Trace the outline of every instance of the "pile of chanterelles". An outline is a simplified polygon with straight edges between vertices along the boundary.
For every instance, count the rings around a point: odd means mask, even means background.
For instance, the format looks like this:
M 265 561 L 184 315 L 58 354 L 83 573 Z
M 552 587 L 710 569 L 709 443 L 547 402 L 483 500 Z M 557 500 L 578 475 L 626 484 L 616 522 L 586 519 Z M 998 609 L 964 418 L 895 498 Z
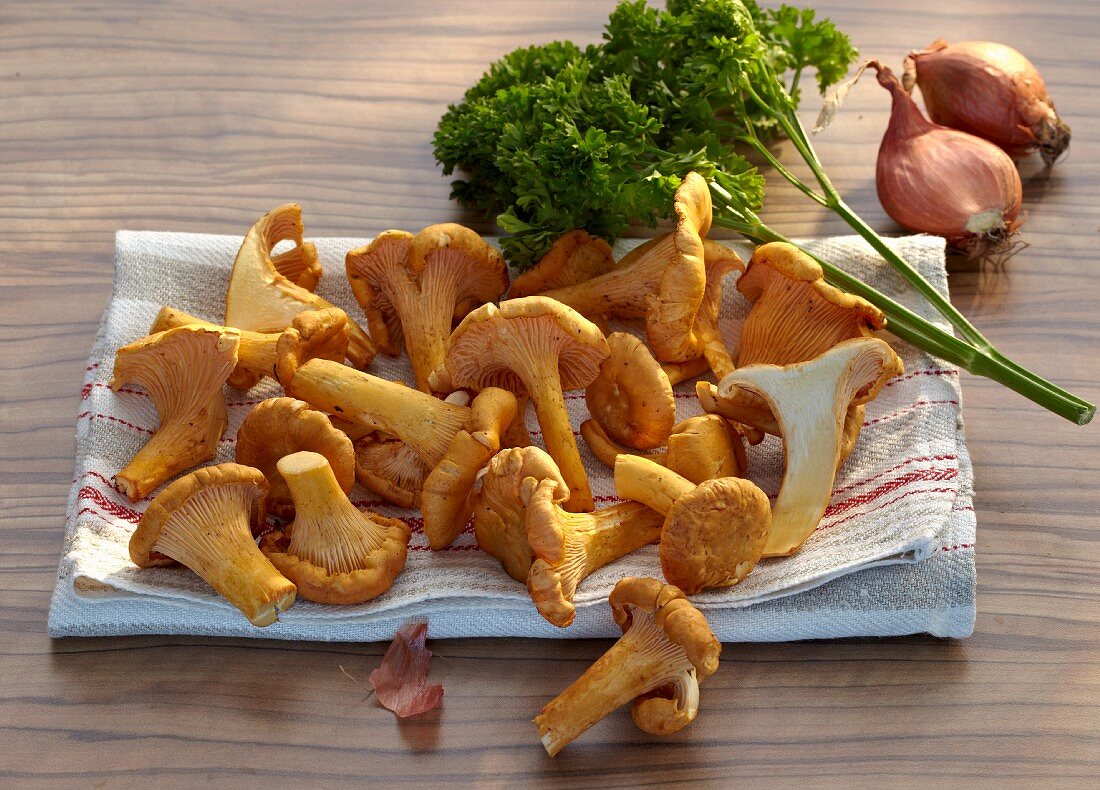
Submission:
M 227 425 L 224 385 L 246 390 L 265 378 L 275 379 L 287 394 L 255 405 L 237 431 L 236 462 L 200 468 L 173 481 L 149 502 L 129 549 L 139 567 L 182 564 L 194 571 L 258 626 L 269 625 L 300 596 L 326 604 L 361 604 L 387 592 L 404 569 L 410 532 L 404 522 L 357 508 L 347 497 L 356 480 L 394 506 L 419 509 L 432 550 L 449 546 L 472 520 L 476 543 L 527 589 L 536 611 L 556 627 L 573 623 L 577 588 L 595 571 L 655 541 L 664 580 L 622 578 L 609 600 L 624 637 L 535 719 L 551 756 L 614 708 L 633 700 L 633 720 L 648 733 L 673 733 L 696 718 L 699 682 L 717 669 L 720 645 L 687 595 L 741 583 L 763 558 L 793 555 L 815 531 L 829 501 L 836 474 L 858 439 L 866 405 L 902 367 L 897 355 L 873 333 L 886 324 L 876 307 L 826 284 L 819 265 L 788 243 L 758 246 L 747 266 L 728 247 L 707 238 L 712 218 L 706 180 L 692 172 L 675 192 L 673 229 L 615 260 L 607 243 L 579 229 L 563 235 L 536 266 L 510 283 L 505 261 L 481 236 L 457 224 L 432 225 L 416 234 L 391 229 L 346 255 L 346 274 L 369 331 L 313 292 L 323 274 L 314 245 L 304 241 L 299 206 L 285 205 L 262 217 L 248 233 L 232 268 L 224 317 L 199 318 L 166 305 L 145 337 L 117 351 L 112 387 L 135 383 L 149 391 L 161 425 L 115 480 L 134 503 L 145 499 L 176 475 L 212 459 Z M 619 503 L 596 510 L 565 393 L 582 389 L 588 413 L 579 430 L 594 457 L 613 468 Z M 748 477 L 745 441 L 758 442 L 766 433 L 782 437 L 785 475 L 774 503 Z M 727 349 L 720 326 L 723 280 L 740 270 L 736 288 L 751 304 L 735 349 Z M 377 352 L 408 355 L 414 382 L 390 381 L 365 372 Z M 673 385 L 709 373 L 695 386 L 703 414 L 677 422 Z M 545 450 L 534 445 L 523 418 L 533 405 Z

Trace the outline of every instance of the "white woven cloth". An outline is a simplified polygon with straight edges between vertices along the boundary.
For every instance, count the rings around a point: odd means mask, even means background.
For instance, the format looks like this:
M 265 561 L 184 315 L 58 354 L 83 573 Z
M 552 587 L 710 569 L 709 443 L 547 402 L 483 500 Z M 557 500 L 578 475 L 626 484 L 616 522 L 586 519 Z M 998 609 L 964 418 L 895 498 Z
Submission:
M 343 641 L 384 640 L 411 617 L 428 619 L 432 637 L 513 636 L 564 638 L 616 636 L 606 599 L 615 582 L 624 575 L 661 576 L 655 546 L 647 547 L 595 573 L 579 586 L 575 624 L 564 630 L 542 621 L 521 586 L 476 546 L 470 527 L 447 551 L 430 552 L 416 514 L 385 505 L 358 486 L 351 496 L 357 503 L 406 520 L 413 530 L 407 567 L 389 593 L 365 605 L 338 608 L 300 600 L 274 626 L 256 629 L 190 571 L 180 568 L 138 569 L 128 561 L 127 542 L 148 501 L 132 505 L 113 487 L 112 478 L 157 428 L 157 414 L 141 388 L 109 389 L 115 349 L 145 335 L 157 311 L 165 304 L 220 323 L 227 281 L 240 237 L 119 231 L 115 285 L 90 356 L 77 425 L 77 462 L 68 509 L 64 550 L 49 619 L 51 635 L 189 634 Z M 867 409 L 866 422 L 854 453 L 841 471 L 822 524 L 795 557 L 765 561 L 739 586 L 694 596 L 718 636 L 725 641 L 763 641 L 927 632 L 946 637 L 967 637 L 973 629 L 975 520 L 972 503 L 972 472 L 963 437 L 957 369 L 890 337 L 906 368 Z M 810 242 L 808 246 L 931 319 L 935 316 L 857 237 Z M 359 239 L 314 239 L 326 271 L 317 292 L 356 317 L 363 317 L 343 274 L 344 252 L 365 242 Z M 923 237 L 896 239 L 896 249 L 942 291 L 947 291 L 942 240 Z M 229 424 L 216 461 L 233 460 L 235 431 L 253 404 L 282 392 L 267 380 L 247 393 L 227 389 Z M 750 477 L 774 497 L 782 476 L 782 443 L 770 438 L 749 451 Z M 721 321 L 731 347 L 747 306 L 729 279 Z M 615 502 L 612 475 L 580 445 L 599 505 Z M 406 360 L 377 357 L 372 373 L 412 381 Z M 699 413 L 692 382 L 677 388 L 678 417 Z M 567 394 L 575 429 L 586 414 L 582 392 Z M 538 426 L 532 410 L 525 419 L 536 440 Z

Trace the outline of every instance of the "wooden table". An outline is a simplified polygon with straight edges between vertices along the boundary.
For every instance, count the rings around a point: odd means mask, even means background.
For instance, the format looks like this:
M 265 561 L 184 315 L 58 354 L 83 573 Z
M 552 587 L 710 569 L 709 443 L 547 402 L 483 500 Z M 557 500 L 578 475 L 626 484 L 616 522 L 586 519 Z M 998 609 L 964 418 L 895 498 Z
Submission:
M 556 38 L 596 41 L 611 0 L 210 3 L 5 1 L 0 8 L 0 471 L 0 579 L 5 603 L 0 611 L 0 783 L 62 787 L 224 784 L 310 786 L 460 782 L 628 785 L 932 783 L 956 777 L 971 785 L 1100 783 L 1100 643 L 1097 428 L 1074 428 L 991 382 L 964 377 L 966 427 L 977 473 L 979 612 L 975 636 L 959 643 L 923 637 L 727 647 L 721 671 L 704 690 L 704 709 L 695 725 L 669 741 L 655 741 L 615 714 L 553 762 L 543 754 L 529 718 L 606 648 L 606 643 L 468 639 L 434 644 L 447 693 L 444 710 L 401 723 L 368 699 L 363 684 L 384 646 L 176 638 L 49 640 L 44 631 L 72 470 L 73 428 L 83 367 L 112 279 L 112 234 L 119 228 L 241 233 L 264 210 L 291 199 L 303 203 L 310 235 L 359 235 L 453 219 L 477 223 L 455 209 L 428 142 L 437 117 L 492 60 L 517 45 Z M 951 283 L 956 303 L 1007 352 L 1091 400 L 1099 399 L 1100 94 L 1096 91 L 1100 6 L 1090 2 L 966 2 L 817 0 L 867 54 L 892 61 L 942 35 L 1014 42 L 1038 63 L 1075 135 L 1069 156 L 1048 176 L 1026 161 L 1026 247 L 1001 269 L 984 262 L 956 263 Z M 824 162 L 857 209 L 883 230 L 896 231 L 877 205 L 873 182 L 874 155 L 886 120 L 887 97 L 871 80 L 854 92 L 839 121 L 819 141 Z M 790 235 L 840 233 L 846 228 L 770 178 L 767 219 Z

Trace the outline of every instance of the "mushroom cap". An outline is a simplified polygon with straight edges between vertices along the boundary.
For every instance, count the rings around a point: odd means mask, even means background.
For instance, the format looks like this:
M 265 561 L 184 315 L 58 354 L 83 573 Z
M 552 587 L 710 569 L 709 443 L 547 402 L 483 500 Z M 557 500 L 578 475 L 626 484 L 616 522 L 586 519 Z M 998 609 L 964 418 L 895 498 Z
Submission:
M 748 469 L 743 437 L 731 423 L 717 414 L 704 414 L 689 418 L 674 426 L 668 440 L 665 464 L 671 470 L 697 484 L 707 480 L 730 477 L 742 477 Z
M 388 529 L 387 545 L 384 550 L 375 551 L 370 555 L 364 568 L 349 572 L 332 572 L 287 552 L 290 540 L 282 531 L 272 531 L 260 540 L 260 549 L 276 569 L 294 583 L 300 597 L 319 603 L 341 605 L 354 605 L 374 599 L 388 590 L 404 568 L 407 557 L 408 528 L 401 520 L 370 514 L 371 520 Z
M 460 314 L 456 312 L 455 320 L 465 315 L 471 307 L 497 299 L 508 289 L 509 279 L 507 266 L 501 253 L 489 244 L 475 231 L 457 223 L 442 223 L 426 227 L 413 238 L 407 266 L 414 276 L 420 276 L 430 265 L 448 268 L 461 267 L 464 275 L 460 281 L 458 306 L 467 306 Z
M 747 576 L 763 553 L 771 527 L 771 508 L 767 496 L 750 481 L 734 477 L 705 480 L 692 491 L 674 502 L 666 518 L 659 549 L 662 572 L 667 580 L 690 595 L 708 588 L 735 584 Z
M 143 568 L 175 563 L 153 550 L 164 528 L 173 518 L 202 510 L 207 506 L 209 497 L 226 487 L 243 487 L 250 492 L 252 504 L 249 515 L 254 530 L 261 522 L 265 497 L 268 491 L 268 482 L 258 469 L 234 463 L 225 463 L 199 469 L 171 483 L 149 504 L 129 542 L 129 553 L 133 563 Z
M 238 463 L 259 469 L 268 481 L 270 492 L 267 499 L 267 511 L 282 519 L 289 520 L 294 517 L 294 504 L 285 481 L 277 468 L 278 461 L 285 456 L 305 450 L 322 454 L 328 461 L 342 490 L 347 494 L 355 483 L 355 453 L 349 437 L 335 427 L 323 412 L 315 411 L 305 402 L 290 397 L 278 397 L 265 400 L 251 410 L 238 429 L 235 457 Z
M 706 278 L 704 239 L 710 229 L 712 214 L 710 189 L 705 179 L 697 173 L 690 171 L 676 191 L 674 205 L 676 228 L 673 234 L 673 251 L 656 293 L 647 297 L 646 328 L 648 340 L 656 358 L 665 362 L 681 362 L 697 357 L 702 351 L 702 345 L 694 330 L 697 315 L 705 294 Z
M 843 340 L 869 336 L 873 330 L 883 328 L 886 323 L 883 313 L 864 299 L 829 285 L 819 264 L 796 246 L 783 242 L 771 242 L 757 247 L 744 273 L 737 282 L 737 289 L 755 304 L 744 324 L 737 352 L 737 366 L 761 363 L 783 365 L 812 360 Z
M 374 434 L 355 442 L 355 474 L 360 483 L 366 488 L 394 505 L 409 509 L 419 508 L 421 495 L 429 470 L 415 450 L 395 437 L 383 436 Z
M 526 392 L 523 382 L 515 370 L 529 362 L 532 357 L 556 353 L 558 371 L 563 391 L 584 388 L 598 376 L 600 363 L 611 353 L 604 336 L 596 326 L 575 311 L 551 298 L 531 296 L 502 302 L 499 307 L 490 302 L 470 312 L 454 331 L 447 345 L 446 369 L 454 386 L 480 390 L 493 385 L 520 395 Z
M 346 355 L 350 339 L 349 324 L 346 314 L 340 309 L 334 307 L 308 311 L 298 314 L 287 329 L 280 336 L 276 344 L 276 370 L 271 372 L 280 381 L 290 381 L 296 369 L 311 359 L 318 358 L 341 363 Z
M 490 460 L 480 488 L 474 499 L 474 524 L 477 543 L 483 550 L 500 561 L 508 574 L 518 581 L 525 581 L 534 558 L 525 526 L 525 501 L 542 480 L 552 479 L 557 487 L 557 496 L 567 498 L 570 491 L 553 459 L 540 448 L 530 446 L 501 450 Z
M 711 630 L 704 615 L 694 607 L 679 588 L 652 578 L 640 577 L 624 577 L 616 585 L 609 597 L 613 618 L 624 634 L 630 629 L 633 621 L 633 610 L 638 609 L 652 613 L 656 624 L 661 628 L 669 641 L 679 646 L 696 670 L 700 681 L 714 673 L 718 667 L 721 645 Z
M 601 364 L 599 375 L 586 389 L 586 402 L 591 415 L 611 439 L 636 449 L 652 449 L 663 445 L 667 440 L 675 422 L 675 399 L 667 375 L 642 341 L 628 333 L 616 332 L 606 338 L 611 353 Z
M 534 295 L 552 289 L 578 284 L 610 271 L 615 265 L 611 247 L 604 239 L 592 236 L 584 229 L 576 229 L 560 235 L 547 252 L 534 267 L 515 278 L 509 291 L 509 298 L 517 298 Z
M 383 282 L 389 276 L 406 269 L 413 238 L 413 234 L 400 230 L 387 230 L 377 235 L 367 246 L 349 251 L 345 258 L 346 274 L 354 296 L 366 315 L 369 333 L 382 352 L 394 356 L 400 353 L 403 339 L 400 320 L 389 298 L 384 291 Z

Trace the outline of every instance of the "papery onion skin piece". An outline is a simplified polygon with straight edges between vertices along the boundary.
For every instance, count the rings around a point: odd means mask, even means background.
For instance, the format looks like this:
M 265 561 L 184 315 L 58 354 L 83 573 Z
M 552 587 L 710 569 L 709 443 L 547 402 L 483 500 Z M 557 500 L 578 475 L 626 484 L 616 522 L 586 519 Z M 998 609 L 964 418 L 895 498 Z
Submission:
M 976 254 L 988 247 L 999 248 L 1015 233 L 1021 223 L 1022 184 L 1014 163 L 1006 153 L 994 144 L 970 134 L 935 124 L 927 120 L 891 71 L 873 61 L 879 83 L 892 93 L 892 110 L 889 124 L 879 149 L 876 171 L 876 187 L 881 204 L 890 217 L 909 230 L 941 236 L 953 247 Z
M 920 88 L 929 117 L 936 123 L 973 134 L 1000 146 L 1014 159 L 1038 150 L 1046 163 L 1051 164 L 1070 146 L 1071 130 L 1058 115 L 1043 80 L 1035 66 L 1017 50 L 999 43 L 983 41 L 966 41 L 949 44 L 941 38 L 923 50 L 910 52 L 906 60 L 905 88 L 910 92 L 914 83 Z
M 404 624 L 396 633 L 393 641 L 383 657 L 381 666 L 370 674 L 369 681 L 380 703 L 403 719 L 440 706 L 444 692 L 442 685 L 428 683 L 427 676 L 431 653 L 425 646 L 428 625 L 425 621 L 413 622 Z

